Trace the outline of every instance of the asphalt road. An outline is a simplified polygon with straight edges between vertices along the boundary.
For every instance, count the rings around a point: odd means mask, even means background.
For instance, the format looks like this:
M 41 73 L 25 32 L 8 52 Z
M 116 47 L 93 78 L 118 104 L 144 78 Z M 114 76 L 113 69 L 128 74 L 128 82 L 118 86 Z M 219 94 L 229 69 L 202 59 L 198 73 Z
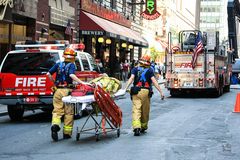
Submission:
M 121 134 L 118 139 L 115 131 L 100 137 L 100 141 L 96 142 L 93 134 L 81 135 L 79 141 L 75 140 L 77 126 L 81 126 L 87 117 L 75 120 L 73 138 L 69 140 L 61 140 L 58 142 L 52 142 L 50 135 L 51 115 L 38 111 L 34 114 L 30 112 L 26 113 L 23 122 L 14 123 L 9 120 L 8 116 L 4 116 L 0 117 L 0 159 L 13 160 L 42 160 L 51 159 L 66 160 L 75 159 L 94 160 L 98 159 L 125 160 L 219 160 L 240 160 L 240 113 L 233 113 L 236 95 L 240 91 L 235 89 L 218 98 L 209 98 L 204 95 L 198 95 L 193 98 L 191 96 L 187 97 L 175 98 L 170 97 L 168 90 L 163 90 L 167 98 L 163 101 L 160 100 L 160 96 L 156 91 L 152 99 L 148 133 L 134 138 L 131 127 L 131 102 L 128 95 L 123 99 L 115 101 L 121 108 L 123 112 L 123 125 L 121 129 Z M 89 121 L 88 126 L 94 126 L 94 123 Z

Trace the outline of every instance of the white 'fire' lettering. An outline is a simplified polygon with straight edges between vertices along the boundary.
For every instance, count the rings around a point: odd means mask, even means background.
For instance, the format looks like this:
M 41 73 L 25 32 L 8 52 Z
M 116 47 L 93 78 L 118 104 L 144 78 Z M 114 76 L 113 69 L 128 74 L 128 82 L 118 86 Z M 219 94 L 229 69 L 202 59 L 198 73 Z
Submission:
M 42 77 L 38 78 L 38 81 L 37 86 L 42 87 L 44 87 L 46 84 L 46 77 Z
M 36 85 L 36 80 L 37 82 L 36 78 L 29 78 L 28 81 L 27 87 L 28 85 L 28 87 L 32 85 L 34 88 Z
M 19 87 L 20 86 L 25 87 L 29 87 L 33 86 L 31 87 L 37 87 L 35 86 L 40 87 L 45 87 L 46 85 L 46 77 L 41 77 L 35 78 L 33 77 L 29 78 L 25 77 L 27 78 L 16 78 L 15 85 L 15 87 Z

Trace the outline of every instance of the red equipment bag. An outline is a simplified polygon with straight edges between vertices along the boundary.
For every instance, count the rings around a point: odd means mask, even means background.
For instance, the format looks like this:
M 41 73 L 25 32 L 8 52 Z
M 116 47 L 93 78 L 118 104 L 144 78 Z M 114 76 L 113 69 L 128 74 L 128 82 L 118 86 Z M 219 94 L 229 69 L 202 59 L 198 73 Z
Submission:
M 80 85 L 77 85 L 75 89 L 72 90 L 71 95 L 72 96 L 78 96 L 93 95 L 94 93 L 94 88 L 88 85 L 82 84 L 78 84 Z

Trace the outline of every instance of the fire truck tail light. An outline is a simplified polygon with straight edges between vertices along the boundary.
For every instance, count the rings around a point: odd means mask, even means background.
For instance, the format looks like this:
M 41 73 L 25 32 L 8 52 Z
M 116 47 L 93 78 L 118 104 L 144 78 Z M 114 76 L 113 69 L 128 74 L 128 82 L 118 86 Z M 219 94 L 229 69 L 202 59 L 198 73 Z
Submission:
M 177 87 L 178 85 L 178 79 L 174 79 L 174 86 Z
M 201 77 L 199 80 L 199 86 L 202 87 L 203 87 L 203 79 Z
M 214 79 L 210 78 L 207 79 L 208 83 L 213 83 Z

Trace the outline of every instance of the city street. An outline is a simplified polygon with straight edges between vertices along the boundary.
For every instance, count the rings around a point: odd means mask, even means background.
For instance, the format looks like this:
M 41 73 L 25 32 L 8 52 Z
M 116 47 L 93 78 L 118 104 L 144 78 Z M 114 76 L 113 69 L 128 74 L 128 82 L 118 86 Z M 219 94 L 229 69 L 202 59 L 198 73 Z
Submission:
M 240 37 L 239 29 L 240 7 L 240 0 L 173 0 L 169 1 L 159 0 L 58 0 L 0 0 L 0 160 L 161 160 L 240 160 Z M 151 99 L 150 115 L 147 132 L 139 134 L 137 128 L 145 129 L 146 123 L 138 120 L 138 108 L 144 110 L 149 107 L 148 102 L 144 108 L 138 104 L 138 98 L 144 101 L 148 101 L 148 94 L 146 89 L 150 89 L 153 84 L 157 86 Z M 134 112 L 129 92 L 113 99 L 122 111 L 122 117 L 117 106 L 110 108 L 112 103 L 107 96 L 99 87 L 110 93 L 114 93 L 120 88 L 124 89 L 128 78 L 135 85 L 131 92 L 139 97 L 134 100 Z M 62 114 L 61 101 L 73 104 L 76 113 L 83 113 L 74 119 L 74 126 L 72 126 L 71 108 L 67 107 Z M 65 114 L 65 126 L 60 120 L 59 115 Z M 53 117 L 51 111 L 53 102 L 55 107 Z M 160 84 L 165 97 L 161 92 L 156 83 Z M 81 111 L 80 107 L 87 108 L 89 112 Z M 111 126 L 119 126 L 122 118 L 122 125 L 120 129 Z M 133 113 L 133 121 L 135 137 L 132 126 L 132 111 Z M 92 104 L 90 105 L 76 104 L 80 102 Z M 89 132 L 80 132 L 82 127 Z M 115 121 L 110 124 L 111 130 L 109 130 L 109 121 Z M 72 138 L 68 135 L 73 131 Z M 61 122 L 61 129 L 57 134 Z M 94 100 L 101 105 L 97 106 Z
M 35 113 L 29 112 L 25 113 L 24 122 L 15 123 L 10 121 L 8 115 L 4 115 L 0 117 L 0 126 L 1 130 L 0 135 L 0 159 L 5 160 L 44 160 L 49 159 L 67 160 L 74 159 L 95 160 L 97 159 L 102 160 L 106 159 L 117 160 L 239 160 L 240 154 L 240 114 L 232 112 L 235 104 L 236 96 L 239 91 L 238 89 L 231 89 L 231 91 L 218 98 L 210 98 L 199 96 L 192 98 L 188 97 L 174 98 L 170 96 L 168 91 L 162 86 L 166 99 L 161 102 L 160 97 L 156 89 L 151 102 L 151 111 L 148 132 L 138 137 L 134 137 L 131 128 L 131 101 L 128 94 L 122 99 L 116 101 L 123 111 L 123 125 L 121 129 L 121 136 L 117 138 L 116 132 L 111 132 L 101 136 L 100 141 L 96 142 L 94 135 L 81 135 L 80 140 L 76 142 L 76 127 L 82 125 L 86 118 L 84 117 L 75 121 L 73 138 L 69 140 L 61 140 L 58 142 L 53 142 L 50 135 L 51 115 L 38 111 Z M 62 137 L 62 129 L 59 133 L 61 139 Z

